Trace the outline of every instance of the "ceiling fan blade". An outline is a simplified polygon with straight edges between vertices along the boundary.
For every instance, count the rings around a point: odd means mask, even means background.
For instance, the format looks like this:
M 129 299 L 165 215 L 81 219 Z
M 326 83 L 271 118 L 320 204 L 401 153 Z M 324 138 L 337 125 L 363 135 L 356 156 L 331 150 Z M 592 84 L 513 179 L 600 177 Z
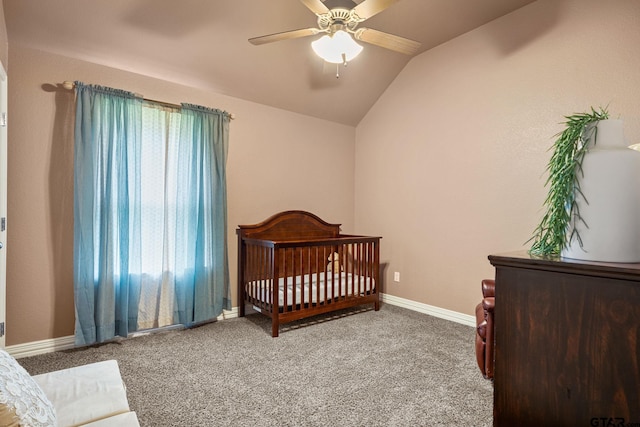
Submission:
M 363 20 L 365 20 L 379 13 L 387 8 L 400 0 L 366 0 L 356 6 L 352 10 L 357 16 Z
M 408 55 L 413 55 L 417 52 L 421 45 L 421 43 L 416 41 L 376 30 L 365 28 L 360 28 L 354 32 L 355 39 Z
M 325 14 L 329 12 L 329 10 L 324 3 L 323 4 L 321 0 L 300 0 L 304 5 L 314 13 L 317 15 Z
M 255 45 L 259 45 L 274 42 L 290 39 L 298 38 L 315 35 L 321 31 L 317 28 L 308 28 L 306 29 L 301 29 L 276 33 L 268 35 L 253 38 L 249 39 L 249 42 Z

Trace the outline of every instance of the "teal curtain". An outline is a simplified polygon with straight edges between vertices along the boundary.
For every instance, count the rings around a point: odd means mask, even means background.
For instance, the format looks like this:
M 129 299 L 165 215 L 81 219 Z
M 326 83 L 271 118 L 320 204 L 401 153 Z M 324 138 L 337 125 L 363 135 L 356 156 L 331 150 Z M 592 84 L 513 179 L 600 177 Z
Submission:
M 225 112 L 186 104 L 172 113 L 170 120 L 158 120 L 154 114 L 146 114 L 146 103 L 129 92 L 76 82 L 77 100 L 76 109 L 74 187 L 74 277 L 76 320 L 76 345 L 85 345 L 108 340 L 138 330 L 139 316 L 147 325 L 149 316 L 164 309 L 149 309 L 148 303 L 158 288 L 163 290 L 161 301 L 174 316 L 160 325 L 180 323 L 188 325 L 213 319 L 231 306 L 230 301 L 226 227 L 226 163 L 228 147 L 229 117 Z M 162 233 L 162 246 L 150 241 L 150 233 Z M 150 137 L 157 132 L 166 132 L 165 137 Z M 155 227 L 159 214 L 163 227 Z M 158 171 L 167 176 L 157 180 Z M 149 132 L 149 126 L 161 128 Z M 158 148 L 158 140 L 167 146 Z M 149 175 L 149 169 L 154 169 L 155 176 Z M 150 185 L 159 181 L 160 188 Z M 141 306 L 141 294 L 146 302 Z
M 135 171 L 139 168 L 141 141 L 141 101 L 133 93 L 97 86 L 91 86 L 76 82 L 76 108 L 74 166 L 74 280 L 76 319 L 76 344 L 83 345 L 105 341 L 117 335 L 125 336 L 136 327 L 139 290 L 139 277 L 130 273 L 130 269 L 135 271 L 140 245 L 139 224 L 140 219 L 139 174 Z
M 176 246 L 185 250 L 176 250 L 176 315 L 179 323 L 189 325 L 216 317 L 225 309 L 231 309 L 226 231 L 227 227 L 226 162 L 228 149 L 229 115 L 221 111 L 183 103 L 180 128 L 180 144 L 177 157 L 178 170 L 185 172 L 185 177 L 177 181 L 178 211 L 176 216 L 179 220 L 176 237 Z

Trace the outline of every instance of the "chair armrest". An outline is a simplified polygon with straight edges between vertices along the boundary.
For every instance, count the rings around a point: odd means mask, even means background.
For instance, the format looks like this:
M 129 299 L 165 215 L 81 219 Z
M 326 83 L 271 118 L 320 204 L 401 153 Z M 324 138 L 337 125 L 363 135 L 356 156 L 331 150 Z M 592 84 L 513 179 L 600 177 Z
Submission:
M 482 281 L 482 293 L 484 297 L 495 297 L 495 280 L 493 279 L 485 279 L 483 280 Z
M 479 303 L 476 307 L 476 325 L 477 333 L 484 343 L 486 336 L 486 314 L 482 303 Z
M 495 298 L 495 279 L 484 279 L 482 282 L 482 289 L 483 299 L 476 307 L 476 356 L 478 364 L 482 373 L 485 378 L 493 380 L 494 366 L 494 361 L 493 357 L 494 351 L 494 320 Z
M 126 391 L 116 360 L 103 361 L 33 376 L 53 405 L 57 414 L 58 426 L 78 426 L 120 414 L 130 412 Z M 121 426 L 129 424 L 111 424 Z
M 482 303 L 486 318 L 486 339 L 485 368 L 485 377 L 488 379 L 493 379 L 494 371 L 494 317 L 495 297 L 488 297 L 483 299 Z
M 488 315 L 488 313 L 492 313 L 494 312 L 495 304 L 495 297 L 487 297 L 482 300 L 482 304 L 483 308 Z

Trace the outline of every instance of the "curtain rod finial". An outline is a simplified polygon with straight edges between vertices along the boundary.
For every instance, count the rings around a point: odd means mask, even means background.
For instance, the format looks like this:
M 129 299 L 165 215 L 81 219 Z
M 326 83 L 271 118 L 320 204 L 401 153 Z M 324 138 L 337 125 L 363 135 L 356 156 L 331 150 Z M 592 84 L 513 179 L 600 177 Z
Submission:
M 64 81 L 62 84 L 63 88 L 70 90 L 74 88 L 74 83 L 69 81 Z

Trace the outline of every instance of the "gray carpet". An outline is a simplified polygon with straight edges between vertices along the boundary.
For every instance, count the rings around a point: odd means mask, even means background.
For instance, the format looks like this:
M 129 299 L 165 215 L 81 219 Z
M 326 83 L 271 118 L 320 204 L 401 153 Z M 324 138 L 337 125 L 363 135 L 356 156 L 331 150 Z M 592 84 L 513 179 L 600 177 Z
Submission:
M 483 378 L 476 365 L 474 353 L 474 328 L 385 304 L 378 313 L 372 310 L 352 310 L 282 326 L 279 338 L 271 338 L 269 319 L 258 314 L 209 324 L 192 329 L 158 333 L 88 348 L 53 353 L 20 359 L 21 363 L 32 375 L 101 360 L 117 359 L 127 388 L 131 408 L 136 411 L 143 427 L 179 426 L 488 426 L 492 424 L 492 383 Z

